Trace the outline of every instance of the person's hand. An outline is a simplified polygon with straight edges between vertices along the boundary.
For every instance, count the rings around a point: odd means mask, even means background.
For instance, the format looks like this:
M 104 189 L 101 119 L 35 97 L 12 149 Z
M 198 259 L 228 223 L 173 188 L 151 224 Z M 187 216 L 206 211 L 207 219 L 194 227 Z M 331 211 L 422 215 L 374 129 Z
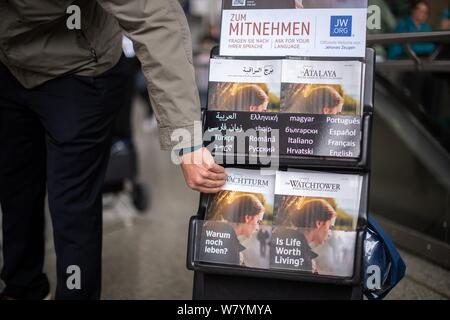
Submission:
M 209 150 L 205 148 L 202 148 L 198 150 L 180 157 L 181 162 L 180 165 L 187 185 L 194 190 L 205 193 L 215 193 L 219 192 L 221 187 L 225 184 L 226 174 L 224 168 L 216 164 Z

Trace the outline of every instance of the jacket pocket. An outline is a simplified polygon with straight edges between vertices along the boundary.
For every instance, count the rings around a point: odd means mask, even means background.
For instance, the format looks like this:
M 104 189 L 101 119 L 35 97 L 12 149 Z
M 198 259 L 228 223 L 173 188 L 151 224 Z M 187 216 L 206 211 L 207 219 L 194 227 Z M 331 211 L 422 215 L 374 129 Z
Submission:
M 80 31 L 79 29 L 80 35 L 80 36 L 86 43 L 88 49 L 91 55 L 92 59 L 96 62 L 98 62 L 98 59 L 96 51 L 92 44 L 92 40 L 91 42 L 86 35 L 86 34 L 82 28 Z
M 79 30 L 70 31 L 65 28 L 64 22 L 59 21 L 50 25 L 35 28 L 9 39 L 4 46 L 4 53 L 7 58 L 8 63 L 15 67 L 25 70 L 49 76 L 57 76 L 79 68 L 93 61 L 94 56 L 88 41 L 81 35 Z

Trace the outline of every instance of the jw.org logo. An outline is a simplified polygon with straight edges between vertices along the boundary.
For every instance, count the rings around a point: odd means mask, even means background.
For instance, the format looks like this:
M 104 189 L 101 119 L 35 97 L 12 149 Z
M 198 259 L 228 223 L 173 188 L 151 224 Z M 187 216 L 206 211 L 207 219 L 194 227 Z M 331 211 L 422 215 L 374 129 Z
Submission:
M 330 35 L 332 37 L 351 37 L 352 35 L 352 16 L 331 16 L 331 20 Z
M 246 0 L 233 0 L 232 2 L 232 6 L 246 6 Z

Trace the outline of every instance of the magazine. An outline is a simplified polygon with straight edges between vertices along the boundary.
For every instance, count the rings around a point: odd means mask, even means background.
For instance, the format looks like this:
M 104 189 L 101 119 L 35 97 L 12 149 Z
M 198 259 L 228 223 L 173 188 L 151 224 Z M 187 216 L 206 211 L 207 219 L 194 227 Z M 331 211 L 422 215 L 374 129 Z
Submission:
M 268 247 L 260 248 L 259 241 L 261 237 L 269 240 L 272 223 L 275 179 L 275 172 L 267 172 L 262 176 L 260 170 L 251 170 L 227 168 L 227 180 L 221 191 L 211 197 L 209 201 L 202 232 L 199 256 L 200 261 L 236 265 L 257 268 L 269 268 Z
M 220 55 L 225 56 L 266 56 L 279 57 L 283 56 L 338 57 L 364 57 L 366 44 L 367 6 L 367 0 L 225 0 L 223 4 L 220 46 Z
M 290 113 L 313 114 L 336 115 L 361 116 L 362 112 L 363 67 L 363 63 L 356 61 L 322 61 L 300 60 L 285 59 L 282 63 L 281 108 L 281 112 Z
M 358 158 L 360 154 L 363 101 L 362 93 L 363 89 L 364 64 L 358 61 L 326 61 L 285 59 L 269 60 L 211 59 L 208 107 L 204 137 L 205 142 L 211 142 L 211 151 L 216 153 L 237 154 L 248 154 L 253 157 L 276 156 L 320 156 L 340 158 Z M 244 143 L 248 137 L 249 143 Z
M 201 236 L 196 257 L 198 261 L 261 269 L 273 269 L 342 277 L 352 277 L 357 233 L 356 231 L 361 195 L 362 177 L 358 175 L 334 174 L 308 171 L 286 172 L 267 172 L 260 174 L 263 171 L 227 168 L 228 179 L 222 191 L 210 197 L 204 221 L 199 232 Z
M 281 68 L 282 64 L 281 60 L 246 60 L 224 59 L 211 59 L 210 64 L 210 78 L 208 104 L 208 110 L 213 111 L 236 111 L 259 112 L 278 112 L 280 107 Z
M 346 277 L 351 277 L 353 273 L 357 232 L 356 230 L 360 206 L 362 183 L 362 176 L 354 175 L 314 172 L 310 171 L 298 171 L 296 172 L 277 172 L 275 190 L 275 210 L 270 248 L 270 267 L 274 269 L 296 270 L 315 274 Z
M 280 60 L 247 60 L 225 59 L 211 59 L 208 110 L 215 111 L 279 112 L 290 113 L 341 115 L 361 115 L 364 64 L 358 61 L 324 61 L 284 59 Z

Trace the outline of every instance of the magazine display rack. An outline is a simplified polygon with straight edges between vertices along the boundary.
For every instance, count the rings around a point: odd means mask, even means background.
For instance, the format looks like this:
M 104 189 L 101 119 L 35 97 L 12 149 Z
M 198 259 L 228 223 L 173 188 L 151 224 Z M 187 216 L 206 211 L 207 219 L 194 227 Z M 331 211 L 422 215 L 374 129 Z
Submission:
M 239 57 L 235 63 L 234 57 L 220 56 L 220 50 L 217 46 L 211 53 L 212 59 L 219 59 L 214 67 L 225 71 L 229 64 L 238 64 L 240 70 L 247 74 L 263 73 L 267 76 L 277 76 L 277 65 L 289 65 L 288 74 L 296 66 L 311 68 L 331 60 L 344 68 L 362 65 L 360 86 L 356 89 L 332 83 L 327 87 L 341 91 L 339 96 L 346 96 L 346 103 L 355 106 L 355 114 L 335 115 L 333 119 L 353 119 L 359 125 L 353 138 L 341 137 L 338 144 L 352 147 L 353 152 L 343 153 L 339 156 L 331 156 L 330 145 L 336 145 L 331 137 L 311 139 L 314 155 L 297 155 L 287 154 L 283 139 L 297 142 L 296 138 L 286 137 L 287 118 L 296 116 L 291 109 L 283 112 L 283 107 L 288 108 L 288 85 L 284 85 L 286 71 L 279 72 L 282 78 L 278 86 L 271 83 L 265 85 L 266 93 L 273 87 L 281 87 L 276 103 L 264 103 L 273 110 L 234 110 L 217 108 L 214 102 L 215 87 L 210 85 L 208 106 L 203 116 L 205 143 L 216 157 L 221 156 L 230 178 L 222 194 L 212 195 L 201 194 L 198 214 L 190 219 L 187 259 L 187 268 L 194 271 L 194 299 L 362 299 L 362 261 L 364 236 L 367 222 L 370 175 L 370 140 L 374 106 L 373 87 L 375 55 L 373 49 L 365 49 L 365 57 L 353 58 L 321 58 Z M 240 139 L 236 132 L 255 128 L 257 120 L 248 118 L 251 114 L 280 115 L 267 127 L 276 126 L 281 129 L 275 140 L 265 139 L 264 143 L 276 141 L 278 145 L 264 144 L 269 150 L 275 150 L 274 154 L 251 153 L 247 133 L 244 148 L 233 147 L 225 152 L 219 145 L 230 146 L 235 139 L 225 139 L 230 136 Z M 230 208 L 236 208 L 228 204 L 238 199 L 242 200 L 245 195 L 247 202 L 255 198 L 264 214 L 259 218 L 261 237 L 265 237 L 259 249 L 255 249 L 256 235 L 252 235 L 250 240 L 242 245 L 239 230 L 245 229 L 244 221 L 232 221 L 225 217 Z M 322 212 L 331 212 L 326 231 L 327 236 L 313 236 L 308 228 L 321 229 L 322 223 L 305 221 L 294 227 L 291 216 L 289 226 L 285 227 L 280 222 L 286 213 L 297 212 L 300 208 L 309 214 L 312 206 L 323 206 Z M 326 126 L 322 116 L 311 117 L 310 128 L 318 128 L 319 135 L 330 133 L 334 125 Z M 328 252 L 320 246 L 315 246 L 313 242 L 324 243 L 330 233 L 335 246 L 328 244 Z M 277 164 L 275 170 L 259 176 L 259 169 L 272 165 L 275 158 Z M 300 90 L 320 89 L 324 86 L 311 82 Z M 344 90 L 360 91 L 356 99 L 349 98 L 351 94 L 345 95 Z M 212 79 L 213 71 L 211 66 L 210 81 L 218 82 L 217 87 L 221 86 L 222 78 Z M 345 82 L 345 76 L 341 76 L 338 69 L 332 76 Z M 260 137 L 261 131 L 267 131 L 259 128 L 249 136 Z M 253 61 L 263 67 L 252 64 L 242 66 L 242 61 Z M 242 252 L 247 246 L 247 255 L 244 262 Z M 323 78 L 324 72 L 319 70 L 316 78 Z M 222 142 L 211 148 L 215 140 Z M 330 231 L 332 223 L 338 231 Z M 352 72 L 356 81 L 359 73 Z M 319 258 L 325 259 L 316 266 Z M 311 92 L 303 95 L 311 97 Z M 299 127 L 309 127 L 300 123 Z M 316 250 L 321 252 L 317 258 Z M 228 209 L 223 209 L 226 202 Z

